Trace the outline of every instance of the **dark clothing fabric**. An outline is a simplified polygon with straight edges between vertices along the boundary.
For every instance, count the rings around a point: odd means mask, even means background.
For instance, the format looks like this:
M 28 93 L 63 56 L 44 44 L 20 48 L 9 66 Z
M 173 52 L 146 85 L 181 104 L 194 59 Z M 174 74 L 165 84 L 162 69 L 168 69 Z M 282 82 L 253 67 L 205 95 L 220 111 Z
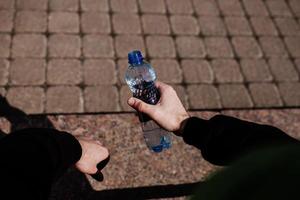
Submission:
M 272 126 L 258 124 L 223 115 L 217 115 L 209 120 L 205 120 L 194 117 L 188 119 L 183 134 L 183 138 L 186 143 L 194 146 L 201 150 L 202 156 L 211 163 L 222 166 L 227 165 L 238 158 L 254 150 L 256 151 L 269 146 L 279 146 L 285 144 L 300 144 L 299 141 L 289 136 L 279 129 Z
M 299 195 L 300 177 L 300 146 L 289 144 L 276 147 L 275 146 L 258 150 L 248 154 L 243 157 L 229 167 L 219 171 L 198 187 L 197 188 L 191 200 L 296 200 L 300 199 Z
M 299 199 L 300 175 L 300 142 L 274 127 L 265 125 L 261 125 L 221 115 L 217 115 L 209 120 L 205 120 L 193 117 L 188 120 L 183 135 L 184 141 L 200 149 L 204 158 L 213 164 L 225 166 L 229 164 L 231 166 L 221 170 L 209 178 L 209 180 L 201 184 L 192 198 L 192 200 L 261 200 L 271 199 L 273 200 L 292 199 Z
M 70 134 L 52 129 L 25 129 L 23 130 L 12 133 L 0 140 L 0 199 L 28 199 L 32 200 L 39 199 L 47 199 L 50 191 L 52 182 L 62 175 L 66 170 L 69 167 L 78 161 L 81 156 L 81 147 L 78 141 Z
M 256 177 L 261 177 L 273 186 L 282 166 L 286 170 L 291 170 L 290 175 L 295 175 L 295 169 L 298 165 L 293 166 L 291 163 L 295 158 L 300 167 L 299 151 L 299 142 L 290 137 L 280 130 L 271 126 L 261 125 L 244 121 L 230 117 L 219 115 L 209 120 L 203 120 L 195 117 L 188 119 L 183 135 L 183 138 L 186 143 L 193 145 L 200 149 L 204 158 L 213 164 L 222 165 L 227 165 L 241 157 L 246 157 L 246 160 L 230 171 L 221 178 L 214 181 L 214 178 L 207 182 L 206 186 L 201 189 L 202 199 L 235 199 L 233 198 L 218 198 L 224 196 L 216 196 L 216 198 L 211 198 L 210 194 L 215 194 L 219 192 L 227 197 L 226 192 L 233 194 L 240 194 L 238 190 L 253 193 L 247 190 L 247 186 L 249 176 L 255 180 L 251 182 L 251 187 L 260 183 Z M 51 187 L 51 183 L 63 174 L 67 168 L 77 162 L 81 156 L 81 147 L 77 140 L 70 134 L 51 129 L 27 129 L 12 133 L 0 140 L 0 193 L 1 199 L 47 199 Z M 247 159 L 253 152 L 263 149 L 267 149 L 275 146 L 277 150 L 267 151 L 267 153 L 260 153 Z M 285 145 L 293 146 L 292 152 L 283 148 Z M 239 188 L 239 183 L 243 184 L 246 188 Z M 253 169 L 253 173 L 243 173 Z M 291 165 L 285 166 L 286 161 Z M 256 171 L 260 173 L 255 177 Z M 271 174 L 265 174 L 266 170 Z M 284 178 L 282 172 L 280 177 Z

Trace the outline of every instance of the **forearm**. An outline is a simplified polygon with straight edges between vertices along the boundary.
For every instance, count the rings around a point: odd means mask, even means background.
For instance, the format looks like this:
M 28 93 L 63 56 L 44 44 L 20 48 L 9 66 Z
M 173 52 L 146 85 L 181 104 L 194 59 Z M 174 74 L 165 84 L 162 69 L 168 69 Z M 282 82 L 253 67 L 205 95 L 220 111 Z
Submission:
M 187 120 L 183 133 L 183 137 L 186 143 L 193 145 L 200 149 L 204 158 L 213 164 L 222 165 L 226 165 L 246 153 L 254 150 L 260 148 L 274 144 L 293 143 L 299 143 L 298 141 L 292 138 L 280 130 L 274 127 L 265 125 L 261 125 L 241 120 L 231 117 L 221 115 L 217 115 L 209 120 L 205 120 L 193 117 Z

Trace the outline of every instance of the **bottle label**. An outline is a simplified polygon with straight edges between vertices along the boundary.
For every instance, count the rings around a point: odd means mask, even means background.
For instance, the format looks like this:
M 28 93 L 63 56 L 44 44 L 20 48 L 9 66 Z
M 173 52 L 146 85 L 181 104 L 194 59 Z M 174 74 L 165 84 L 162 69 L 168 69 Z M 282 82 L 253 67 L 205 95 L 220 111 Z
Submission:
M 143 84 L 136 85 L 134 86 L 135 90 L 135 91 L 133 94 L 134 97 L 139 99 L 149 104 L 155 105 L 159 100 L 160 99 L 160 95 L 159 91 L 156 87 L 154 83 L 155 82 L 147 82 L 145 80 Z M 148 122 L 152 119 L 149 116 L 143 113 L 139 113 L 139 120 L 142 122 Z
M 133 96 L 149 104 L 155 105 L 159 100 L 160 98 L 160 94 L 154 83 L 155 82 L 147 82 L 145 80 L 143 84 L 136 85 L 134 86 L 135 90 L 135 91 L 133 94 Z

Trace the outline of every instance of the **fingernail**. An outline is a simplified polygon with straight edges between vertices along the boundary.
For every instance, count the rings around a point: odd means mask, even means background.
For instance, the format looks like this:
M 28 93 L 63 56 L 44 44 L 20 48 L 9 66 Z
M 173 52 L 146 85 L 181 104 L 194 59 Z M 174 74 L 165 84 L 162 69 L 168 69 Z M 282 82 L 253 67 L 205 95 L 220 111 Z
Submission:
M 131 107 L 134 103 L 134 99 L 132 97 L 128 100 L 128 103 Z

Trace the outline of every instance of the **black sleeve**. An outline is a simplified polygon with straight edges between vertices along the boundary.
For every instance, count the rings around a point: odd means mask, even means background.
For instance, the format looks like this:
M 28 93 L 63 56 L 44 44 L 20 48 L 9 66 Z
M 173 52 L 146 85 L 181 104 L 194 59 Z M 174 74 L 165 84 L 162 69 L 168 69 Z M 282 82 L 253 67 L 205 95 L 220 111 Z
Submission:
M 183 133 L 183 138 L 186 143 L 194 146 L 201 150 L 202 156 L 208 161 L 217 165 L 227 165 L 241 156 L 254 150 L 276 144 L 278 145 L 288 143 L 300 143 L 300 142 L 288 135 L 279 129 L 271 126 L 258 124 L 237 119 L 232 117 L 221 115 L 217 115 L 209 120 L 205 120 L 194 117 L 189 118 L 186 123 Z
M 0 195 L 7 192 L 12 199 L 21 197 L 24 199 L 46 199 L 50 191 L 52 182 L 61 176 L 65 172 L 67 168 L 76 163 L 80 159 L 82 151 L 79 143 L 71 134 L 51 129 L 26 129 L 12 133 L 0 140 L 0 179 L 1 191 Z M 19 191 L 17 192 L 10 192 L 12 191 Z

